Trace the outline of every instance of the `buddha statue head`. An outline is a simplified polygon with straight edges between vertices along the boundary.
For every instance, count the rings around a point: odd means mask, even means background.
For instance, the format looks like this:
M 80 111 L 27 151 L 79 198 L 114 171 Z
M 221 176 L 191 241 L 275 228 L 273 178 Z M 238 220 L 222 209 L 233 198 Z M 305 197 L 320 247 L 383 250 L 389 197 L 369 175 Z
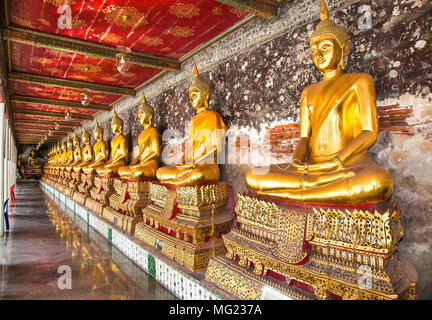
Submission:
M 194 61 L 194 74 L 192 82 L 189 88 L 189 97 L 192 107 L 199 111 L 208 108 L 209 104 L 209 99 L 211 90 L 209 83 L 200 77 L 197 68 L 195 60 Z
M 123 125 L 123 120 L 117 116 L 117 114 L 115 110 L 115 108 L 113 108 L 113 117 L 111 122 L 111 126 L 112 132 L 116 135 L 118 135 L 122 133 Z
M 64 153 L 67 149 L 67 147 L 66 142 L 63 141 L 61 145 L 61 149 Z
M 83 128 L 82 139 L 82 141 L 84 145 L 88 145 L 90 142 L 90 134 L 85 130 L 87 129 Z
M 310 43 L 312 58 L 315 65 L 322 73 L 345 69 L 346 65 L 346 59 L 349 47 L 349 37 L 347 32 L 344 28 L 337 25 L 333 20 L 329 18 L 329 13 L 326 5 L 325 0 L 321 0 L 320 22 L 311 36 Z
M 141 104 L 138 110 L 138 119 L 141 125 L 145 127 L 146 126 L 150 126 L 152 123 L 153 118 L 154 114 L 154 110 L 152 106 L 149 105 L 146 101 L 146 99 L 143 92 L 142 100 Z
M 99 127 L 98 122 L 96 119 L 95 127 L 93 131 L 94 137 L 96 141 L 101 141 L 103 138 L 103 128 Z
M 34 158 L 35 158 L 35 151 L 33 148 L 31 152 L 31 157 Z
M 80 146 L 80 140 L 76 134 L 77 133 L 74 133 L 73 144 L 74 149 Z

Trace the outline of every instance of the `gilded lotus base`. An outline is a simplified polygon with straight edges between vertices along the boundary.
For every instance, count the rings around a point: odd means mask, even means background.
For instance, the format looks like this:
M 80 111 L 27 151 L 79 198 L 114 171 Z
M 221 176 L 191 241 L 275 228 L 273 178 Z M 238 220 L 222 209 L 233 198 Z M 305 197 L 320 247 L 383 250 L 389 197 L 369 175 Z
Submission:
M 109 206 L 104 206 L 102 212 L 102 217 L 106 219 L 112 223 L 113 224 L 123 229 L 132 235 L 134 235 L 135 231 L 136 224 L 142 221 L 142 215 L 130 216 L 128 216 L 122 213 L 116 211 L 116 210 Z
M 280 283 L 277 289 L 296 299 L 303 296 L 315 299 L 414 299 L 417 276 L 416 269 L 396 250 L 403 234 L 400 222 L 400 208 L 383 205 L 366 209 L 354 208 L 315 207 L 265 199 L 239 194 L 236 208 L 237 224 L 229 234 L 223 235 L 224 244 L 228 252 L 225 257 L 218 257 L 212 260 L 205 278 L 241 299 L 250 299 L 251 297 L 238 289 L 239 274 L 253 274 L 254 293 L 262 289 L 262 284 L 275 278 Z M 221 282 L 221 278 L 230 275 L 234 280 Z
M 228 196 L 228 185 L 225 181 L 218 184 L 193 187 L 182 187 L 175 189 L 170 189 L 164 185 L 156 183 L 150 183 L 150 192 L 151 204 L 142 210 L 143 214 L 143 222 L 138 223 L 135 229 L 135 237 L 158 249 L 164 254 L 193 271 L 197 271 L 205 269 L 211 257 L 226 252 L 220 235 L 231 228 L 234 217 L 233 213 L 225 208 Z
M 81 176 L 82 182 L 77 188 L 77 192 L 76 190 L 73 195 L 73 199 L 83 205 L 85 205 L 86 198 L 90 197 L 90 190 L 94 187 L 94 183 L 95 175 L 93 174 L 84 174 L 84 172 Z
M 114 178 L 112 177 L 104 177 L 96 176 L 94 179 L 94 187 L 90 191 L 90 198 L 87 198 L 85 202 L 85 206 L 101 215 L 104 208 L 109 205 L 109 197 L 115 192 L 113 188 L 113 184 Z

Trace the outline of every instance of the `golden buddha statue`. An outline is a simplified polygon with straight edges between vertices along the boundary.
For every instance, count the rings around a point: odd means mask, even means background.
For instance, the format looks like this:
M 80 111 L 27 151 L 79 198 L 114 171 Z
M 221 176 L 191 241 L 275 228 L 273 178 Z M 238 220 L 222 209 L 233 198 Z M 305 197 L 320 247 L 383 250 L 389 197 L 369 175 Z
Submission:
M 219 181 L 220 175 L 219 168 L 217 162 L 217 154 L 221 151 L 222 141 L 226 128 L 225 124 L 221 116 L 215 111 L 209 110 L 210 84 L 199 76 L 195 61 L 194 62 L 194 77 L 189 89 L 189 97 L 192 107 L 196 109 L 198 113 L 192 118 L 188 126 L 188 133 L 190 144 L 189 152 L 186 155 L 186 163 L 159 168 L 156 174 L 158 179 L 161 183 L 170 184 L 178 187 L 187 186 L 193 186 L 203 184 L 213 184 Z
M 60 169 L 67 161 L 67 146 L 65 142 L 63 141 L 61 145 L 61 153 L 59 157 L 59 162 L 57 168 Z
M 39 160 L 35 153 L 35 152 L 34 148 L 31 152 L 30 157 L 29 155 L 27 165 L 27 169 L 32 168 L 40 168 L 41 166 L 39 164 Z
M 160 152 L 159 143 L 160 145 L 160 134 L 156 127 L 151 126 L 154 114 L 154 109 L 146 102 L 144 94 L 143 95 L 142 102 L 138 111 L 138 119 L 140 123 L 145 129 L 140 134 L 138 139 L 139 151 L 137 157 L 133 160 L 129 166 L 125 166 L 118 169 L 118 175 L 129 180 L 143 178 L 155 178 L 158 167 L 158 159 Z
M 73 145 L 72 141 L 68 135 L 67 144 L 66 142 L 67 146 L 66 161 L 64 165 L 65 168 L 69 166 L 69 165 L 73 163 L 74 159 L 73 149 Z
M 75 132 L 74 134 L 74 137 L 72 141 L 73 145 L 73 161 L 68 167 L 69 170 L 71 171 L 75 165 L 81 162 L 82 158 L 82 150 L 80 146 L 80 140 L 77 136 Z
M 347 31 L 331 20 L 324 0 L 321 0 L 321 21 L 312 35 L 310 45 L 313 62 L 323 75 L 323 80 L 305 88 L 301 96 L 300 109 L 300 138 L 292 158 L 292 162 L 288 169 L 281 169 L 285 166 L 272 165 L 268 173 L 262 174 L 252 170 L 247 173 L 246 182 L 248 187 L 259 194 L 288 200 L 320 204 L 332 204 L 355 205 L 385 201 L 392 195 L 393 181 L 390 174 L 367 157 L 367 151 L 376 141 L 378 133 L 378 123 L 374 82 L 370 75 L 363 73 L 344 73 L 349 44 Z
M 82 141 L 84 145 L 83 149 L 82 150 L 82 158 L 80 162 L 76 163 L 73 167 L 73 172 L 77 173 L 81 172 L 83 167 L 90 164 L 93 160 L 92 147 L 90 143 L 90 135 L 84 128 L 83 130 L 82 137 Z
M 113 107 L 113 118 L 111 122 L 111 131 L 115 134 L 115 138 L 111 142 L 111 158 L 103 165 L 97 167 L 96 171 L 99 176 L 110 176 L 117 175 L 119 167 L 125 166 L 126 162 L 127 152 L 126 139 L 122 133 L 123 125 L 123 120 L 118 117 Z
M 105 163 L 107 154 L 106 149 L 106 145 L 104 141 L 103 140 L 103 130 L 98 124 L 97 119 L 96 122 L 95 127 L 93 132 L 95 140 L 96 141 L 93 147 L 94 155 L 94 159 L 91 163 L 86 166 L 83 166 L 82 169 L 85 174 L 92 174 L 96 173 L 96 172 L 95 168 L 104 164 Z

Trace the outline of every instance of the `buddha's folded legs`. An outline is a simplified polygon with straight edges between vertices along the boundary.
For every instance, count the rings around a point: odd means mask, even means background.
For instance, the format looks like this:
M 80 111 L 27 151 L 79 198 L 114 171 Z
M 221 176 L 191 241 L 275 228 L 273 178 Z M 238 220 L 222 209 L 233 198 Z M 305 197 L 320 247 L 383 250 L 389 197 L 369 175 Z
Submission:
M 393 189 L 393 184 L 391 176 L 389 172 L 370 161 L 367 166 L 358 166 L 350 167 L 340 171 L 326 173 L 305 175 L 297 172 L 293 168 L 283 171 L 276 168 L 270 168 L 269 173 L 262 175 L 254 175 L 251 170 L 247 175 L 247 183 L 248 187 L 259 194 L 288 200 L 315 203 L 338 204 L 349 204 L 354 205 L 360 203 L 370 203 L 383 201 L 389 198 Z
M 156 173 L 158 180 L 162 183 L 170 184 L 175 185 L 179 187 L 184 186 L 192 186 L 202 184 L 211 184 L 219 182 L 220 175 L 219 168 L 217 164 L 203 164 L 189 169 L 178 169 L 175 165 L 166 167 L 159 168 Z

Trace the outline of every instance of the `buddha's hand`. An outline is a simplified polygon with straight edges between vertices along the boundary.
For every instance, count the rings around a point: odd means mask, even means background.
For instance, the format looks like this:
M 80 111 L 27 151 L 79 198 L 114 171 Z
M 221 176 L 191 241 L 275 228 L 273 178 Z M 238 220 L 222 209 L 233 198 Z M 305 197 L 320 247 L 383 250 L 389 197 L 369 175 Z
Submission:
M 305 164 L 299 160 L 293 160 L 291 164 L 293 168 L 300 172 L 304 172 L 305 170 L 306 164 Z
M 179 170 L 195 169 L 194 168 L 196 167 L 195 164 L 191 163 L 187 163 L 185 164 L 176 164 L 176 168 Z
M 324 172 L 333 171 L 337 169 L 342 169 L 343 167 L 341 163 L 338 159 L 334 158 L 331 160 L 324 161 L 317 163 L 308 165 L 307 170 L 309 172 Z

